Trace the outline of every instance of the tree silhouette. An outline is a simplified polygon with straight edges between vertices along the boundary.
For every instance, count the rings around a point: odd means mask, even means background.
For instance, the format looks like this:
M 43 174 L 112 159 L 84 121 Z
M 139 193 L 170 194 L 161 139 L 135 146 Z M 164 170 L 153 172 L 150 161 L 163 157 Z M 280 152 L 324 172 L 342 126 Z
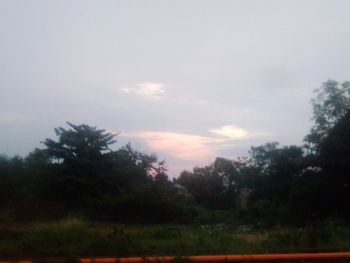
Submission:
M 315 123 L 310 132 L 304 139 L 306 143 L 307 148 L 317 153 L 322 140 L 326 138 L 331 128 L 343 117 L 344 117 L 350 108 L 350 82 L 348 81 L 342 83 L 340 86 L 338 82 L 332 80 L 328 80 L 322 84 L 321 88 L 314 90 L 317 94 L 316 98 L 312 99 L 311 101 L 313 108 L 313 119 Z

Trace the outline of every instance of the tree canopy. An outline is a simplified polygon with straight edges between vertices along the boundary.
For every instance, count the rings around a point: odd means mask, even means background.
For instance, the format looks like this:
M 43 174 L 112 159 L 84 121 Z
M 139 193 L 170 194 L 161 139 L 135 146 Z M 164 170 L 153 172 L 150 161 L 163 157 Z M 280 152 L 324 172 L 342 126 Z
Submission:
M 333 80 L 328 80 L 322 84 L 321 88 L 315 90 L 316 98 L 313 98 L 311 101 L 313 108 L 313 119 L 315 123 L 310 132 L 305 138 L 308 148 L 318 152 L 322 140 L 326 138 L 330 130 L 340 119 L 346 115 L 350 108 L 350 82 L 346 81 L 341 84 Z
M 103 130 L 83 124 L 77 125 L 67 122 L 71 129 L 66 129 L 61 127 L 53 129 L 58 137 L 58 142 L 51 139 L 47 139 L 42 143 L 47 147 L 45 151 L 52 160 L 61 161 L 68 165 L 74 165 L 74 163 L 94 162 L 98 161 L 112 151 L 110 146 L 116 142 L 115 138 L 116 134 L 107 133 Z
M 24 158 L 17 156 L 11 158 L 0 154 L 0 219 L 5 215 L 11 216 L 14 221 L 32 217 L 32 220 L 55 218 L 71 215 L 82 215 L 93 220 L 139 222 L 179 222 L 183 223 L 196 222 L 231 222 L 240 221 L 257 224 L 263 223 L 267 225 L 284 223 L 295 224 L 304 224 L 330 217 L 350 218 L 350 158 L 350 82 L 339 83 L 330 80 L 322 84 L 312 101 L 314 126 L 305 138 L 306 146 L 282 145 L 277 142 L 270 142 L 257 146 L 252 146 L 247 156 L 235 159 L 217 157 L 214 162 L 203 167 L 196 167 L 191 171 L 184 171 L 170 182 L 165 161 L 159 161 L 156 155 L 138 152 L 128 144 L 119 148 L 115 146 L 117 135 L 87 124 L 78 125 L 67 122 L 68 128 L 54 128 L 57 138 L 43 140 L 44 149 L 36 149 Z

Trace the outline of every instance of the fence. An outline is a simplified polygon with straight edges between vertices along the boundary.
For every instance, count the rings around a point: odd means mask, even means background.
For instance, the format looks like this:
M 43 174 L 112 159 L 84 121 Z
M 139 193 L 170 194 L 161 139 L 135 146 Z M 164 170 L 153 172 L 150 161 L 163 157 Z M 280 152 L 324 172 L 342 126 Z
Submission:
M 319 260 L 317 261 L 330 260 L 350 260 L 350 252 L 338 252 L 336 253 L 309 253 L 287 254 L 267 254 L 245 255 L 215 255 L 197 256 L 177 257 L 173 256 L 153 257 L 141 257 L 119 258 L 84 258 L 76 259 L 75 262 L 82 263 L 156 263 L 163 262 L 167 263 L 172 262 L 201 263 L 211 263 L 218 262 L 216 263 L 243 262 L 254 262 L 295 261 L 312 261 Z M 64 260 L 56 259 L 35 261 L 37 260 L 0 260 L 0 263 L 23 263 L 46 262 L 65 262 Z

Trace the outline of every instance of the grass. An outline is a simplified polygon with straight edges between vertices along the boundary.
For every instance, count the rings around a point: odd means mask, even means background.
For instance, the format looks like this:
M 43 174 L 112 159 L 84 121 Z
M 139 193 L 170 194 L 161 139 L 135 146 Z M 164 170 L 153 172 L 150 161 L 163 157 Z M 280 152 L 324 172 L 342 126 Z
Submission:
M 76 219 L 67 219 L 62 221 L 53 223 L 41 223 L 25 225 L 0 226 L 0 256 L 5 257 L 53 257 L 58 256 L 62 257 L 91 256 L 147 256 L 176 255 L 180 256 L 204 254 L 246 254 L 255 253 L 304 251 L 303 249 L 350 250 L 350 228 L 329 224 L 314 228 L 278 228 L 266 230 L 253 231 L 248 227 L 236 227 L 224 224 L 212 225 L 188 225 L 184 226 L 164 225 L 142 225 L 92 224 Z

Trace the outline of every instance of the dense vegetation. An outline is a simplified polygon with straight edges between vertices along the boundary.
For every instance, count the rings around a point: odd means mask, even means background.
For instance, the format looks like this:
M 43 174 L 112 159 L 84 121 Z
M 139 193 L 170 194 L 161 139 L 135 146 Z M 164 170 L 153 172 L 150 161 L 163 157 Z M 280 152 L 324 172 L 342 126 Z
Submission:
M 59 222 L 23 224 L 12 226 L 12 228 L 0 229 L 0 254 L 2 258 L 9 257 L 23 258 L 32 257 L 40 258 L 55 257 L 70 257 L 75 260 L 79 256 L 87 257 L 102 256 L 121 257 L 126 256 L 175 255 L 179 256 L 211 254 L 236 254 L 306 252 L 335 251 L 345 251 L 349 249 L 350 243 L 349 227 L 339 226 L 343 224 L 333 221 L 323 222 L 316 227 L 310 226 L 305 228 L 287 227 L 255 230 L 246 226 L 237 227 L 229 224 L 189 225 L 178 225 L 156 224 L 148 225 L 94 224 L 75 219 L 67 219 Z M 38 262 L 53 262 L 47 259 Z M 79 262 L 74 260 L 68 262 Z
M 183 172 L 179 177 L 170 181 L 163 161 L 158 161 L 155 155 L 149 155 L 135 151 L 129 144 L 115 151 L 111 148 L 117 137 L 105 131 L 84 124 L 78 125 L 67 123 L 69 128 L 55 128 L 57 140 L 45 139 L 43 149 L 36 149 L 24 158 L 16 156 L 11 158 L 1 155 L 0 160 L 0 222 L 39 221 L 55 220 L 67 217 L 81 217 L 92 221 L 107 222 L 152 223 L 210 223 L 249 224 L 257 226 L 286 224 L 307 226 L 328 218 L 350 218 L 350 82 L 339 83 L 327 80 L 317 92 L 317 97 L 312 101 L 314 112 L 314 126 L 305 138 L 305 145 L 280 146 L 278 142 L 270 142 L 260 146 L 252 147 L 248 157 L 231 160 L 219 157 L 210 165 Z

